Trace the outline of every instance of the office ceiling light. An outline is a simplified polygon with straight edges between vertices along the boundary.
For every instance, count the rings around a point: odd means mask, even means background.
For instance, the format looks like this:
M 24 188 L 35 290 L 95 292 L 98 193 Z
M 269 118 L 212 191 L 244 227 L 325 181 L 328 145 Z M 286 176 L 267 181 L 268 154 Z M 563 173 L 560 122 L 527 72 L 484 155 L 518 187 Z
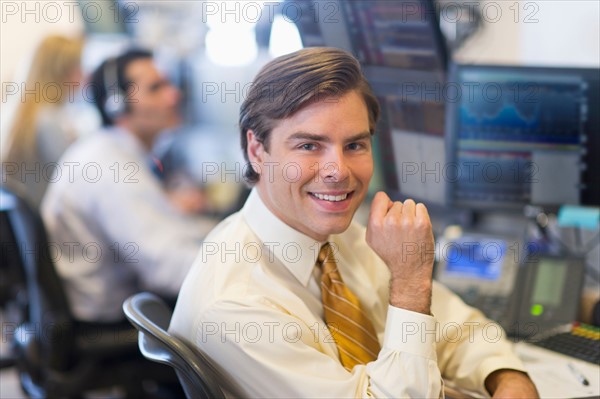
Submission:
M 206 35 L 206 53 L 209 60 L 218 65 L 225 66 L 243 66 L 251 63 L 256 60 L 258 53 L 258 47 L 256 42 L 255 25 L 262 12 L 263 3 L 254 1 L 226 1 L 210 3 L 206 6 L 203 16 L 209 29 Z
M 272 57 L 276 57 L 296 51 L 303 47 L 300 35 L 296 25 L 280 15 L 276 15 L 273 21 L 269 44 L 269 53 Z

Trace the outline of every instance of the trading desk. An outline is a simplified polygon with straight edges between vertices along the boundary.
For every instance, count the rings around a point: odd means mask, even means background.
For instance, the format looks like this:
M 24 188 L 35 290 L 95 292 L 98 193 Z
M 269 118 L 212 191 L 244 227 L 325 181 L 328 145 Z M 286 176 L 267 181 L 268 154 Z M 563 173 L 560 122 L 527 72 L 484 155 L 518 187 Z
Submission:
M 515 350 L 524 363 L 540 394 L 541 398 L 575 398 L 600 397 L 600 365 L 587 362 L 526 343 L 516 343 Z M 583 378 L 587 381 L 589 385 L 584 385 Z
M 524 340 L 515 345 L 515 350 L 521 358 L 537 387 L 542 398 L 575 398 L 600 397 L 600 366 L 598 362 L 600 329 L 581 323 L 570 323 L 576 318 L 581 295 L 585 268 L 584 259 L 580 257 L 560 256 L 539 253 L 529 261 L 518 262 L 507 249 L 514 248 L 519 241 L 498 235 L 486 235 L 469 233 L 439 247 L 449 249 L 446 254 L 438 253 L 435 278 L 460 295 L 468 303 L 480 309 L 490 318 L 497 321 L 514 340 Z M 477 394 L 462 391 L 448 382 L 446 394 L 449 398 L 477 397 Z M 498 247 L 495 257 L 489 257 L 481 248 Z M 467 253 L 463 251 L 462 241 L 470 245 L 471 251 Z M 540 347 L 553 347 L 557 352 Z M 575 358 L 558 352 L 571 353 Z M 535 341 L 537 345 L 524 343 Z M 537 328 L 528 330 L 528 326 Z
M 600 365 L 587 362 L 564 355 L 529 344 L 520 342 L 515 345 L 515 351 L 523 362 L 530 376 L 534 382 L 542 399 L 589 398 L 600 398 Z M 445 381 L 445 395 L 447 399 L 466 399 L 483 397 L 477 393 L 463 390 L 449 381 Z M 584 384 L 583 379 L 589 384 Z

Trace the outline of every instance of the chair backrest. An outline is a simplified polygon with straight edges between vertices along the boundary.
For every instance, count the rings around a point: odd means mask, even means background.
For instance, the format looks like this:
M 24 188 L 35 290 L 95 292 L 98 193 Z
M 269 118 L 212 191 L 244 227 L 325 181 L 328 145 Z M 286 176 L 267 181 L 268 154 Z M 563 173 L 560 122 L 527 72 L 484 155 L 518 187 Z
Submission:
M 18 254 L 26 284 L 28 304 L 28 321 L 34 326 L 44 326 L 43 331 L 36 331 L 36 338 L 39 342 L 41 353 L 46 363 L 57 369 L 64 369 L 70 366 L 72 342 L 73 338 L 73 318 L 62 282 L 55 269 L 44 226 L 39 214 L 31 209 L 25 200 L 2 188 L 2 200 L 7 223 L 5 227 L 13 233 L 2 237 L 2 244 L 15 248 Z M 13 242 L 4 242 L 9 239 Z
M 13 195 L 1 188 L 0 189 L 0 292 L 0 307 L 4 307 L 8 304 L 17 300 L 20 294 L 25 288 L 25 282 L 24 269 L 15 236 L 13 233 L 8 214 L 16 205 L 16 201 Z
M 146 358 L 160 363 L 167 364 L 174 368 L 182 386 L 188 398 L 225 398 L 224 392 L 217 382 L 217 375 L 211 365 L 201 353 L 176 337 L 167 332 L 172 314 L 171 310 L 162 299 L 153 294 L 147 293 L 139 293 L 127 299 L 123 305 L 124 312 L 129 321 L 139 330 L 139 349 Z

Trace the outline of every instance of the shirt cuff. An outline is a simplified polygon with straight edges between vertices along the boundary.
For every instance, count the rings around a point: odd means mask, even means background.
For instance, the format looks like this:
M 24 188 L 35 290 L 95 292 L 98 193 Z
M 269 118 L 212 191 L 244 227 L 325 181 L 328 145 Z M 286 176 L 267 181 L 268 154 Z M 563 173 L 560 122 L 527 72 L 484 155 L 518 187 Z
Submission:
M 437 320 L 432 316 L 399 308 L 389 305 L 388 308 L 383 347 L 395 351 L 399 351 L 409 353 L 431 359 L 437 359 L 435 348 L 437 332 Z

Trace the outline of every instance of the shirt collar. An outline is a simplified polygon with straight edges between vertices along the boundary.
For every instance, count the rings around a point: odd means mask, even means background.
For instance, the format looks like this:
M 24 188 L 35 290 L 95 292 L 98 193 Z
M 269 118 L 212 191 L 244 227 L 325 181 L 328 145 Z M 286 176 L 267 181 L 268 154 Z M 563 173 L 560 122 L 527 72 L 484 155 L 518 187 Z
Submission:
M 269 210 L 260 197 L 258 190 L 253 188 L 242 210 L 242 214 L 251 229 L 268 249 L 296 278 L 303 286 L 307 286 L 312 274 L 322 243 L 299 232 L 282 221 Z

